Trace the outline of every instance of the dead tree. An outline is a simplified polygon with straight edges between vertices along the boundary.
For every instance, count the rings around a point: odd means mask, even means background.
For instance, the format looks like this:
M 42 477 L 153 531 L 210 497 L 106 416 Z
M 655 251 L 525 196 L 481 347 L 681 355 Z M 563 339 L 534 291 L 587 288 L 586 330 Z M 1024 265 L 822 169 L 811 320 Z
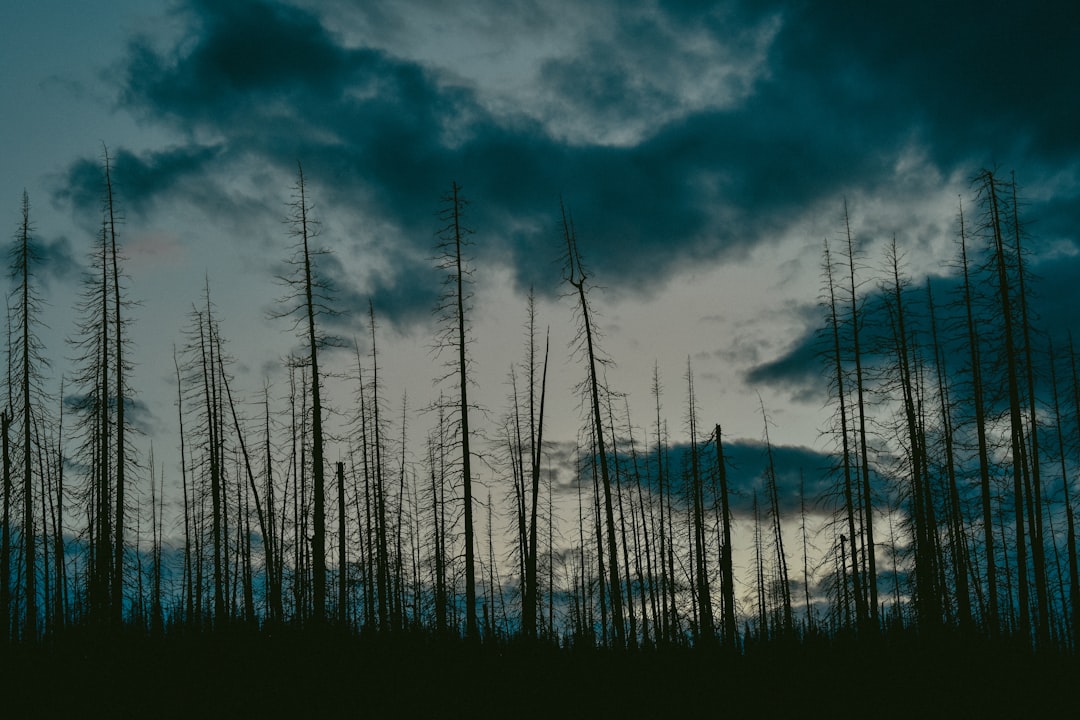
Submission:
M 471 269 L 465 256 L 472 232 L 464 223 L 464 210 L 468 202 L 461 193 L 461 188 L 454 182 L 449 193 L 443 198 L 444 205 L 438 217 L 444 224 L 438 233 L 438 268 L 445 272 L 445 286 L 436 310 L 441 326 L 437 349 L 452 350 L 454 357 L 448 364 L 450 369 L 444 378 L 454 377 L 456 381 L 464 511 L 464 542 L 466 597 L 466 636 L 471 639 L 480 638 L 476 612 L 473 500 L 468 391 L 469 385 L 469 327 L 466 315 L 471 296 L 469 292 Z
M 588 301 L 586 286 L 588 276 L 583 266 L 572 221 L 562 207 L 562 227 L 567 250 L 565 260 L 564 279 L 574 290 L 578 298 L 578 310 L 580 314 L 580 329 L 577 340 L 578 350 L 587 364 L 587 376 L 584 389 L 591 407 L 593 430 L 603 490 L 608 559 L 609 587 L 611 597 L 616 650 L 625 647 L 626 633 L 623 612 L 613 500 L 601 411 L 600 384 L 596 369 L 600 362 L 594 336 L 595 331 Z

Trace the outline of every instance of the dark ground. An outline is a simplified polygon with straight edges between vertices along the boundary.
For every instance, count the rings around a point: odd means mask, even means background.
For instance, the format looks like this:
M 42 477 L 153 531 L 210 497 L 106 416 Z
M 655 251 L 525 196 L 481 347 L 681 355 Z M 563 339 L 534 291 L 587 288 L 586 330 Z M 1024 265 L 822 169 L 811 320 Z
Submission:
M 1006 644 L 950 638 L 931 643 L 912 637 L 859 642 L 774 643 L 753 648 L 741 656 L 684 649 L 619 653 L 519 645 L 473 645 L 414 636 L 363 639 L 325 634 L 247 632 L 212 636 L 174 636 L 161 639 L 73 636 L 31 647 L 18 645 L 0 649 L 0 718 L 79 717 L 414 717 L 656 717 L 697 716 L 874 718 L 895 717 L 1075 717 L 1080 711 L 1080 664 L 1075 657 L 1052 654 L 1035 655 Z

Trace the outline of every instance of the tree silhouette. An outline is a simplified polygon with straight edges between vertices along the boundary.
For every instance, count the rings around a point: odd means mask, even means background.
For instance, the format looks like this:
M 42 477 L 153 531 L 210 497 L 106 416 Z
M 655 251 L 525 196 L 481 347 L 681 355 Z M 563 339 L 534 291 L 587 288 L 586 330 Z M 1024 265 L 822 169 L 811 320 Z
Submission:
M 845 387 L 845 373 L 841 342 L 841 332 L 836 291 L 833 275 L 833 261 L 827 240 L 824 249 L 824 268 L 828 296 L 826 325 L 830 329 L 831 343 L 826 357 L 830 367 L 830 382 L 835 390 L 837 401 L 837 412 L 840 422 L 840 467 L 842 475 L 842 492 L 848 539 L 857 537 L 857 526 L 870 525 L 863 518 L 862 509 L 856 504 L 855 477 L 856 470 L 850 443 L 849 419 L 850 415 L 849 400 Z M 858 628 L 865 628 L 869 615 L 860 576 L 857 546 L 853 540 L 851 547 L 851 575 Z M 857 318 L 853 316 L 852 323 L 857 325 Z M 852 334 L 857 337 L 857 328 Z
M 975 306 L 967 243 L 967 231 L 962 205 L 958 207 L 959 241 L 966 337 L 968 353 L 968 364 L 970 369 L 975 431 L 977 436 L 980 489 L 986 568 L 987 601 L 983 624 L 992 636 L 996 636 L 1001 629 L 995 549 L 991 477 L 990 472 L 989 445 L 987 435 L 987 417 L 982 368 L 981 343 L 975 316 Z
M 464 542 L 466 597 L 466 636 L 475 639 L 479 637 L 476 609 L 474 524 L 473 517 L 473 476 L 468 391 L 470 382 L 468 346 L 470 342 L 467 314 L 471 296 L 469 289 L 471 272 L 465 252 L 471 243 L 469 239 L 473 231 L 464 224 L 464 210 L 468 203 L 461 193 L 461 188 L 454 181 L 448 194 L 444 196 L 439 218 L 443 224 L 437 234 L 437 267 L 445 273 L 444 290 L 435 311 L 441 328 L 437 343 L 437 352 L 445 349 L 453 352 L 453 359 L 447 362 L 450 369 L 443 379 L 454 378 L 456 382 L 463 499 L 464 507 Z
M 317 624 L 327 620 L 326 599 L 326 510 L 322 380 L 319 363 L 319 350 L 332 341 L 322 333 L 318 322 L 320 318 L 336 315 L 331 296 L 332 290 L 328 278 L 318 275 L 314 260 L 329 251 L 312 248 L 312 240 L 318 235 L 318 223 L 312 215 L 314 207 L 308 195 L 302 165 L 297 162 L 297 177 L 289 207 L 288 225 L 294 241 L 292 256 L 287 262 L 291 274 L 280 278 L 288 292 L 278 303 L 284 308 L 276 317 L 293 317 L 293 327 L 305 342 L 305 361 L 310 372 L 312 496 L 313 501 L 311 562 L 313 618 Z
M 9 250 L 9 271 L 14 283 L 12 297 L 15 302 L 12 310 L 17 325 L 16 340 L 12 351 L 17 369 L 18 412 L 22 481 L 22 528 L 24 579 L 24 599 L 23 636 L 33 641 L 38 637 L 37 534 L 46 528 L 46 518 L 42 516 L 40 527 L 35 519 L 36 492 L 45 492 L 44 468 L 39 466 L 35 474 L 35 457 L 41 449 L 33 428 L 41 421 L 42 372 L 49 365 L 37 333 L 43 301 L 34 283 L 34 267 L 42 261 L 34 245 L 28 193 L 23 192 L 21 208 L 21 221 L 13 243 Z
M 859 421 L 858 428 L 858 452 L 861 481 L 861 492 L 863 503 L 862 524 L 865 535 L 865 543 L 863 553 L 867 565 L 866 583 L 869 593 L 868 609 L 870 621 L 876 625 L 878 620 L 878 597 L 873 502 L 870 475 L 865 384 L 862 344 L 862 314 L 859 307 L 856 278 L 856 253 L 854 237 L 850 225 L 850 218 L 845 198 L 844 213 L 847 251 L 846 256 L 849 274 L 849 324 L 852 344 L 851 348 L 855 374 L 856 403 Z
M 564 269 L 564 280 L 573 288 L 578 300 L 578 311 L 580 315 L 580 328 L 577 343 L 587 365 L 587 377 L 585 381 L 585 389 L 591 408 L 594 444 L 596 449 L 604 496 L 604 517 L 606 524 L 609 582 L 609 590 L 611 595 L 616 649 L 625 647 L 626 633 L 623 614 L 613 504 L 606 446 L 601 413 L 599 381 L 597 374 L 599 355 L 594 341 L 595 331 L 586 292 L 587 275 L 582 263 L 572 222 L 563 206 L 562 213 L 562 228 L 567 248 Z
M 550 344 L 550 328 L 545 339 L 544 356 L 540 381 L 539 407 L 536 406 L 535 298 L 531 290 L 528 305 L 527 362 L 529 425 L 529 447 L 530 451 L 528 521 L 525 562 L 525 573 L 522 615 L 523 631 L 527 637 L 535 638 L 537 633 L 538 585 L 537 573 L 538 563 L 538 541 L 537 522 L 545 413 L 548 363 Z

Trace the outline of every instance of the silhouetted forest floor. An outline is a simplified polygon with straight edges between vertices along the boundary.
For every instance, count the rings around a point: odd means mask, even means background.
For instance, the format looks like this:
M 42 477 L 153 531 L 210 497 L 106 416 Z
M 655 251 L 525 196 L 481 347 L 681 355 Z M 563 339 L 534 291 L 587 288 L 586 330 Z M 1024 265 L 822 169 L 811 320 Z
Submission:
M 617 652 L 521 645 L 475 645 L 417 636 L 365 639 L 329 634 L 261 632 L 160 638 L 72 636 L 35 646 L 16 645 L 0 650 L 0 716 L 5 718 L 89 715 L 95 717 L 309 717 L 321 712 L 347 717 L 536 717 L 672 717 L 693 711 L 716 718 L 736 711 L 750 717 L 1044 717 L 1072 709 L 1080 664 L 1074 656 L 1035 654 L 1001 643 L 951 638 L 931 643 L 913 636 L 858 642 L 841 640 L 757 645 L 741 655 L 686 649 Z

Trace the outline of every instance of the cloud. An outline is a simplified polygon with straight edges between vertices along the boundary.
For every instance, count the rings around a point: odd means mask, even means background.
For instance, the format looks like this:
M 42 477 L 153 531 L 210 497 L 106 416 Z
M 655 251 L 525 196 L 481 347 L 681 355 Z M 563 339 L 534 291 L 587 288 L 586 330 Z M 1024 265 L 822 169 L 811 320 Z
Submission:
M 52 240 L 31 236 L 30 241 L 30 247 L 31 271 L 37 279 L 41 281 L 47 286 L 53 282 L 64 283 L 79 277 L 82 267 L 74 255 L 70 241 L 66 236 L 60 236 Z
M 755 83 L 766 71 L 765 55 L 779 25 L 777 17 L 749 18 L 726 3 L 717 3 L 696 12 L 673 3 L 643 3 L 611 7 L 601 4 L 577 52 L 544 60 L 537 75 L 542 97 L 550 101 L 543 121 L 572 142 L 608 145 L 635 145 L 667 124 L 702 111 L 737 108 L 752 91 Z
M 130 396 L 124 397 L 125 421 L 138 432 L 145 435 L 153 435 L 160 424 L 159 420 L 145 402 Z M 71 393 L 64 396 L 63 402 L 66 409 L 78 415 L 86 415 L 92 412 L 98 400 L 92 394 Z M 116 397 L 109 397 L 109 406 L 115 409 L 116 403 Z
M 771 449 L 777 477 L 778 496 L 781 514 L 789 518 L 798 515 L 801 505 L 800 484 L 805 483 L 807 513 L 820 512 L 817 501 L 832 489 L 831 473 L 834 461 L 830 455 L 803 446 L 773 445 Z M 765 472 L 768 465 L 768 457 L 765 442 L 745 439 L 725 440 L 723 446 L 732 513 L 739 517 L 752 517 L 753 495 L 757 492 L 759 505 L 763 514 L 768 502 L 765 492 Z M 673 492 L 672 501 L 676 506 L 685 507 L 689 497 L 688 487 L 691 464 L 690 444 L 680 443 L 667 447 L 667 467 L 671 475 L 665 481 L 665 487 Z M 711 442 L 698 445 L 700 467 L 710 503 L 716 476 L 716 446 Z M 654 453 L 640 457 L 639 472 L 651 474 L 651 482 L 643 476 L 642 484 L 652 483 L 654 493 L 656 484 L 655 457 Z M 571 480 L 577 476 L 577 461 L 572 454 L 562 456 L 561 466 Z M 561 486 L 563 490 L 577 492 L 573 481 Z
M 855 190 L 887 195 L 901 173 L 900 160 L 917 145 L 941 178 L 995 160 L 1022 159 L 1039 184 L 1080 158 L 1070 119 L 1075 117 L 1076 43 L 1047 43 L 1062 34 L 1063 19 L 1048 8 L 988 12 L 983 6 L 956 2 L 945 8 L 918 5 L 900 16 L 876 5 L 776 3 L 753 11 L 740 2 L 716 2 L 703 9 L 673 2 L 645 3 L 626 13 L 613 4 L 595 4 L 583 32 L 573 34 L 559 55 L 513 71 L 533 80 L 546 112 L 497 108 L 484 84 L 428 59 L 422 62 L 336 35 L 315 11 L 272 0 L 219 3 L 191 0 L 181 6 L 188 27 L 182 41 L 161 50 L 141 38 L 131 42 L 119 95 L 122 106 L 147 122 L 173 128 L 186 141 L 162 153 L 117 154 L 116 177 L 127 176 L 133 210 L 173 195 L 194 203 L 225 197 L 215 213 L 255 212 L 273 203 L 231 206 L 222 180 L 258 166 L 288 179 L 301 158 L 327 214 L 338 215 L 352 249 L 362 248 L 382 270 L 357 290 L 387 307 L 393 320 L 414 320 L 430 298 L 409 288 L 432 243 L 438 199 L 453 179 L 465 188 L 480 255 L 512 263 L 519 285 L 555 286 L 558 198 L 564 197 L 574 214 L 582 249 L 608 286 L 632 285 L 648 292 L 688 263 L 721 259 L 788 233 L 810 209 Z M 97 202 L 89 166 L 76 164 L 59 194 L 82 206 Z M 401 37 L 416 18 L 384 8 L 352 16 Z M 494 47 L 511 44 L 527 30 L 526 24 L 492 21 Z M 545 13 L 540 32 L 559 35 L 559 19 Z M 595 128 L 568 138 L 567 122 Z M 1046 212 L 1075 214 L 1075 209 L 1045 204 Z M 348 6 L 332 5 L 332 12 L 349 16 Z M 194 195 L 190 187 L 218 188 Z
M 806 503 L 808 512 L 815 511 L 816 500 L 824 495 L 833 483 L 828 474 L 834 462 L 829 455 L 807 447 L 782 445 L 772 445 L 773 460 L 776 470 L 780 510 L 783 517 L 792 518 L 800 512 L 800 483 L 805 482 Z M 757 490 L 759 503 L 763 512 L 768 500 L 764 493 L 764 477 L 768 462 L 766 446 L 763 442 L 743 439 L 724 443 L 725 458 L 729 466 L 728 480 L 733 496 L 732 504 L 734 513 L 744 517 L 752 516 L 752 494 Z
M 801 336 L 795 339 L 788 349 L 778 357 L 753 367 L 745 373 L 745 380 L 752 385 L 766 385 L 785 388 L 791 390 L 794 398 L 805 401 L 824 396 L 827 387 L 822 356 L 822 342 L 819 329 L 811 327 Z
M 185 145 L 138 155 L 123 148 L 110 153 L 110 179 L 113 185 L 114 205 L 121 218 L 128 209 L 139 214 L 146 212 L 152 203 L 169 197 L 169 193 L 175 193 L 186 179 L 203 180 L 212 160 L 219 154 L 220 148 L 211 146 Z M 103 158 L 91 160 L 84 158 L 74 162 L 67 170 L 54 194 L 54 200 L 68 204 L 80 217 L 93 219 L 98 225 L 106 199 L 106 193 Z

